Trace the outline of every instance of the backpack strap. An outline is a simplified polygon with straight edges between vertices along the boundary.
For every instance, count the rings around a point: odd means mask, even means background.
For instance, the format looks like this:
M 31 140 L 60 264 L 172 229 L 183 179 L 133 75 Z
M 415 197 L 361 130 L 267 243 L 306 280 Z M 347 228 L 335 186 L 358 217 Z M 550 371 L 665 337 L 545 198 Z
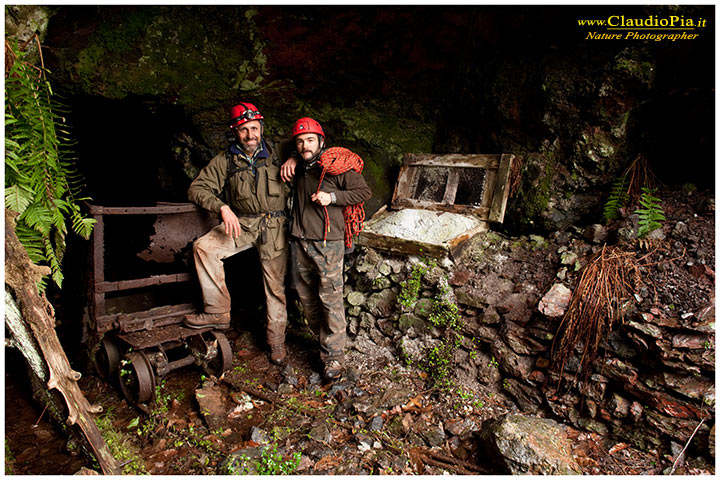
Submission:
M 244 167 L 240 167 L 236 166 L 232 160 L 232 156 L 228 150 L 226 149 L 225 154 L 227 161 L 227 167 L 226 178 L 223 190 L 227 188 L 230 178 L 235 174 L 241 172 L 251 170 L 255 180 L 256 188 L 257 186 L 258 179 L 257 174 L 258 168 L 265 166 L 265 159 L 262 159 L 256 162 L 252 163 L 248 163 L 248 165 Z

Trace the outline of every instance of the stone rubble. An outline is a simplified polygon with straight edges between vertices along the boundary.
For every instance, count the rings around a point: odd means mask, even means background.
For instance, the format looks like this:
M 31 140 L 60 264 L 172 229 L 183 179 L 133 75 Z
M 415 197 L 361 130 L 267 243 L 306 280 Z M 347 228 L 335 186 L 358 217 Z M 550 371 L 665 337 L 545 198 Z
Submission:
M 455 264 L 446 260 L 434 264 L 418 257 L 404 257 L 362 247 L 354 265 L 346 267 L 346 307 L 360 307 L 348 316 L 351 348 L 361 353 L 374 353 L 378 347 L 417 366 L 440 340 L 438 331 L 427 318 L 443 284 L 460 307 L 462 340 L 454 361 L 455 372 L 469 385 L 494 385 L 515 402 L 520 412 L 549 414 L 576 428 L 608 435 L 646 451 L 669 445 L 671 441 L 684 444 L 702 418 L 706 419 L 692 443 L 706 452 L 709 432 L 714 423 L 714 297 L 711 292 L 715 274 L 711 267 L 693 273 L 700 279 L 711 279 L 696 298 L 707 298 L 706 304 L 680 305 L 666 293 L 688 287 L 679 279 L 670 279 L 662 288 L 651 286 L 647 277 L 636 293 L 635 302 L 625 324 L 617 326 L 601 343 L 601 352 L 588 382 L 571 383 L 578 369 L 582 346 L 570 357 L 561 376 L 553 363 L 551 351 L 561 317 L 565 314 L 582 267 L 599 246 L 589 245 L 584 237 L 560 231 L 545 238 L 506 238 L 492 232 L 477 235 L 468 253 Z M 417 264 L 428 266 L 416 304 L 408 311 L 397 303 L 402 284 Z M 669 240 L 681 242 L 694 221 L 676 223 Z M 596 244 L 607 236 L 606 228 L 596 225 L 584 232 L 586 238 Z M 576 466 L 552 467 L 553 472 L 579 471 Z M 431 430 L 425 430 L 422 437 L 436 441 Z M 551 285 L 542 292 L 533 285 Z M 566 280 L 558 280 L 557 273 L 562 270 Z M 663 264 L 662 253 L 656 264 Z M 715 259 L 705 258 L 712 265 Z

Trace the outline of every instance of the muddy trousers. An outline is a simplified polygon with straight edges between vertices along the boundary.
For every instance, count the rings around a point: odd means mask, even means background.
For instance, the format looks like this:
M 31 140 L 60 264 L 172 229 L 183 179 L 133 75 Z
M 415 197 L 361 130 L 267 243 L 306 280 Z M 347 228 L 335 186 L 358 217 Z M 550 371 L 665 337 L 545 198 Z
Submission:
M 197 273 L 203 296 L 205 312 L 210 313 L 226 313 L 231 311 L 231 298 L 225 280 L 224 264 L 222 260 L 252 247 L 253 243 L 237 245 L 235 240 L 225 233 L 225 227 L 222 223 L 194 242 L 193 251 Z M 287 268 L 287 258 L 288 250 L 284 248 L 276 258 L 266 259 L 260 257 L 266 301 L 267 313 L 267 343 L 272 344 L 284 344 L 287 321 L 285 286 L 285 276 Z
M 320 357 L 325 364 L 332 360 L 343 361 L 346 342 L 346 326 L 343 299 L 343 266 L 344 244 L 342 240 L 330 241 L 324 247 L 322 241 L 315 241 L 295 239 L 291 243 L 297 263 L 298 275 L 296 288 L 310 327 L 319 334 L 320 346 Z

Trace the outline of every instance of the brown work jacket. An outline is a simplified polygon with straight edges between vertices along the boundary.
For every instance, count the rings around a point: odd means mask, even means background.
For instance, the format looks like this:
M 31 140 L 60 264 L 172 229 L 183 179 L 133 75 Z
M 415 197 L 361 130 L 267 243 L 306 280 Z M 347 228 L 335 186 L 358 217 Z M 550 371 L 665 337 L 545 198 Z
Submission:
M 313 240 L 323 240 L 325 229 L 325 216 L 323 207 L 311 200 L 311 195 L 316 192 L 322 170 L 318 163 L 310 169 L 306 169 L 304 161 L 300 161 L 296 168 L 296 189 L 293 204 L 293 218 L 290 231 L 292 236 L 302 239 Z M 336 197 L 336 203 L 328 205 L 327 209 L 330 221 L 330 228 L 327 234 L 327 240 L 343 240 L 345 229 L 343 210 L 343 206 L 356 204 L 366 201 L 371 197 L 372 193 L 363 176 L 352 169 L 347 172 L 334 176 L 326 174 L 320 190 L 327 193 L 334 193 Z

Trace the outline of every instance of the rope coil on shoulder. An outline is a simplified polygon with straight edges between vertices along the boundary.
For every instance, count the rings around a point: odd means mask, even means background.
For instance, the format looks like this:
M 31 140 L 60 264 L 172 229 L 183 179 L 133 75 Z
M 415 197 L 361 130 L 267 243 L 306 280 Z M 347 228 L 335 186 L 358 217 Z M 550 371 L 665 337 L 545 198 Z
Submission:
M 319 157 L 318 162 L 322 169 L 317 189 L 315 193 L 319 193 L 323 181 L 326 174 L 333 175 L 339 175 L 352 169 L 361 175 L 364 165 L 364 163 L 361 157 L 348 149 L 341 147 L 331 147 L 324 151 Z M 352 246 L 352 237 L 360 233 L 363 227 L 365 217 L 364 206 L 364 202 L 352 205 L 346 205 L 343 209 L 343 213 L 345 225 L 345 234 L 344 238 L 345 246 L 349 248 Z M 325 220 L 325 229 L 323 241 L 326 246 L 327 233 L 330 231 L 330 225 L 327 207 L 323 205 Z

